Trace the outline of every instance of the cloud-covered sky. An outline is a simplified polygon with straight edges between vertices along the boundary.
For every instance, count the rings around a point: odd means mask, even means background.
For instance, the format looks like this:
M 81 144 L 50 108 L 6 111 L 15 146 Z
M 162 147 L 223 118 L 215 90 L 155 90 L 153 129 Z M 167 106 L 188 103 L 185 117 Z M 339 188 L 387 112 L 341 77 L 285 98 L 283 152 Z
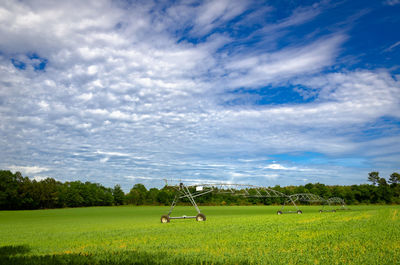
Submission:
M 379 171 L 384 178 L 400 168 L 400 0 L 377 1 L 244 1 L 240 0 L 184 1 L 110 1 L 104 0 L 82 1 L 5 1 L 0 2 L 0 168 L 18 171 L 32 178 L 52 177 L 62 181 L 78 180 L 96 182 L 110 187 L 120 183 L 126 192 L 136 183 L 160 187 L 163 179 L 242 183 L 262 185 L 296 185 L 312 182 L 344 185 L 365 183 L 369 171 Z

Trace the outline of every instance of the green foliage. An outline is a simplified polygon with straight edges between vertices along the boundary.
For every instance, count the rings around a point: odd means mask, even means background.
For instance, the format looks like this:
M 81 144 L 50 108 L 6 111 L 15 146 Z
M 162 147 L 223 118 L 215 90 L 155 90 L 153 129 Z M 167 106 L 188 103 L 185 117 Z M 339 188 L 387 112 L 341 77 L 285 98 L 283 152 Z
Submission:
M 146 196 L 147 190 L 144 185 L 139 183 L 140 184 L 135 184 L 133 188 L 130 191 L 127 196 L 127 202 L 130 204 L 138 205 L 142 205 L 145 204 L 146 200 Z
M 121 185 L 115 185 L 114 190 L 113 188 L 113 193 L 114 201 L 116 205 L 121 205 L 125 203 L 125 195 L 120 186 Z
M 279 206 L 238 206 L 226 207 L 204 206 L 200 208 L 207 217 L 207 222 L 198 222 L 191 220 L 173 220 L 167 224 L 160 224 L 160 216 L 169 211 L 167 206 L 143 207 L 122 206 L 116 207 L 95 207 L 66 209 L 27 211 L 0 211 L 0 264 L 187 264 L 399 264 L 400 256 L 399 248 L 400 236 L 400 206 L 384 206 L 351 206 L 351 210 L 332 213 L 318 213 L 319 207 L 313 206 L 302 206 L 303 215 L 291 214 L 276 215 Z M 176 215 L 190 214 L 194 207 L 177 206 Z
M 11 209 L 18 208 L 20 204 L 19 199 L 19 194 L 18 190 L 20 181 L 20 173 L 13 174 L 9 171 L 0 171 L 0 205 L 1 209 Z
M 368 181 L 369 181 L 374 185 L 376 185 L 378 182 L 380 178 L 379 176 L 379 172 L 370 172 L 368 177 Z
M 0 209 L 4 210 L 19 209 L 35 209 L 92 206 L 104 206 L 128 204 L 139 205 L 170 205 L 175 195 L 175 190 L 169 187 L 165 187 L 161 189 L 153 188 L 147 190 L 145 186 L 139 183 L 135 184 L 126 196 L 118 184 L 113 188 L 108 188 L 96 183 L 75 181 L 62 183 L 51 178 L 40 181 L 31 181 L 28 177 L 24 177 L 18 172 L 14 174 L 9 171 L 0 171 Z M 378 172 L 370 172 L 369 179 L 372 175 L 376 185 L 365 184 L 348 186 L 330 186 L 319 183 L 309 183 L 303 186 L 289 186 L 285 187 L 275 186 L 274 189 L 288 195 L 298 193 L 314 193 L 324 198 L 335 197 L 341 197 L 349 204 L 365 204 L 374 203 L 387 204 L 400 203 L 400 187 L 398 179 L 399 173 L 393 173 L 389 178 L 390 186 L 385 179 L 380 177 Z M 284 203 L 284 198 L 253 198 L 220 193 L 209 193 L 196 198 L 196 202 L 200 205 L 265 205 L 280 204 Z M 179 203 L 190 205 L 189 200 L 185 199 Z M 251 195 L 256 190 L 248 190 Z
M 399 184 L 400 182 L 400 174 L 396 172 L 395 172 L 391 174 L 389 179 L 389 183 L 394 184 Z
M 30 209 L 53 208 L 70 207 L 93 206 L 105 206 L 114 204 L 113 190 L 105 187 L 99 184 L 87 182 L 83 183 L 79 181 L 69 182 L 62 183 L 51 178 L 39 181 L 33 180 L 32 182 L 28 177 L 24 177 L 18 172 L 14 174 L 9 171 L 4 171 L 0 170 L 0 209 Z M 120 197 L 125 195 L 118 194 Z

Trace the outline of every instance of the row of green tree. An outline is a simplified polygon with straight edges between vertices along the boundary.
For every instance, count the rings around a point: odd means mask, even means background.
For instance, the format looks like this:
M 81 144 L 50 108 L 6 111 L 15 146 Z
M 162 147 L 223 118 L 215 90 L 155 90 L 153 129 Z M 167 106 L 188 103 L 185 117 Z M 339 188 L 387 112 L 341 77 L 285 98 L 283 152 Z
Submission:
M 117 184 L 113 189 L 107 188 L 99 184 L 87 182 L 83 183 L 79 181 L 61 183 L 52 178 L 48 178 L 40 181 L 32 180 L 27 177 L 23 177 L 20 172 L 13 173 L 9 171 L 0 170 L 0 209 L 32 209 L 55 208 L 70 207 L 93 206 L 103 206 L 123 204 L 125 200 L 125 194 Z
M 38 181 L 23 177 L 18 171 L 14 174 L 9 171 L 0 170 L 0 210 L 59 208 L 68 207 L 104 206 L 128 204 L 139 205 L 169 205 L 174 198 L 175 190 L 169 186 L 161 189 L 154 188 L 148 189 L 142 184 L 135 184 L 128 194 L 124 193 L 118 184 L 113 188 L 108 188 L 96 183 L 75 181 L 62 183 L 51 178 Z M 299 193 L 311 193 L 316 194 L 324 198 L 337 197 L 343 198 L 347 204 L 368 204 L 372 203 L 387 204 L 400 204 L 400 174 L 394 173 L 390 176 L 389 181 L 380 177 L 378 172 L 371 172 L 367 179 L 373 184 L 366 184 L 346 186 L 330 186 L 319 183 L 284 187 L 276 186 L 272 188 L 288 195 Z M 234 196 L 222 193 L 210 193 L 196 198 L 196 202 L 203 205 L 226 205 L 279 204 L 283 203 L 284 198 L 256 198 L 240 196 Z

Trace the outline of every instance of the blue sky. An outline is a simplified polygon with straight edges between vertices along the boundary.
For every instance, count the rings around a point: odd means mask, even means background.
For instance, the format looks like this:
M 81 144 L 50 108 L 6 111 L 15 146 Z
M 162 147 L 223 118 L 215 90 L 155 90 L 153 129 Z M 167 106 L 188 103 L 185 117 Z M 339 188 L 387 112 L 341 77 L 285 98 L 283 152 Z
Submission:
M 1 1 L 0 9 L 0 168 L 20 172 L 37 180 L 49 177 L 62 181 L 78 180 L 96 182 L 110 187 L 120 183 L 126 192 L 136 183 L 160 187 L 163 179 L 203 182 L 225 182 L 264 185 L 299 185 L 311 182 L 344 185 L 365 183 L 369 171 L 379 171 L 384 178 L 400 169 L 400 0 L 368 1 L 235 1 L 231 0 L 197 1 L 97 1 Z

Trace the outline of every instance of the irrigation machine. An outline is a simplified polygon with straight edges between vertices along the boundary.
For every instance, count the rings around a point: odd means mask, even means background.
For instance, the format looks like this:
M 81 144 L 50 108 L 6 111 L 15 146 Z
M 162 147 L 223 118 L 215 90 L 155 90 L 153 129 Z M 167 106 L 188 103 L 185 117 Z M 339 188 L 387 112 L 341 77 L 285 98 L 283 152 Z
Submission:
M 168 185 L 166 180 L 166 186 L 175 190 L 175 195 L 168 214 L 161 216 L 161 223 L 167 223 L 174 219 L 195 219 L 198 221 L 205 221 L 206 217 L 200 210 L 195 200 L 198 197 L 210 193 L 229 194 L 233 196 L 240 196 L 258 198 L 282 198 L 284 202 L 281 209 L 276 213 L 279 215 L 286 213 L 292 213 L 303 214 L 296 203 L 297 202 L 318 203 L 322 205 L 322 209 L 318 212 L 335 212 L 337 209 L 332 208 L 339 205 L 342 210 L 347 209 L 344 201 L 342 198 L 336 197 L 325 199 L 317 195 L 309 193 L 303 193 L 288 195 L 267 187 L 243 184 L 211 183 L 202 184 L 186 185 L 182 182 L 177 185 Z M 179 201 L 186 198 L 189 201 L 197 211 L 197 215 L 189 216 L 171 216 L 172 212 Z M 292 205 L 297 209 L 294 211 L 284 211 L 284 207 L 288 205 Z

